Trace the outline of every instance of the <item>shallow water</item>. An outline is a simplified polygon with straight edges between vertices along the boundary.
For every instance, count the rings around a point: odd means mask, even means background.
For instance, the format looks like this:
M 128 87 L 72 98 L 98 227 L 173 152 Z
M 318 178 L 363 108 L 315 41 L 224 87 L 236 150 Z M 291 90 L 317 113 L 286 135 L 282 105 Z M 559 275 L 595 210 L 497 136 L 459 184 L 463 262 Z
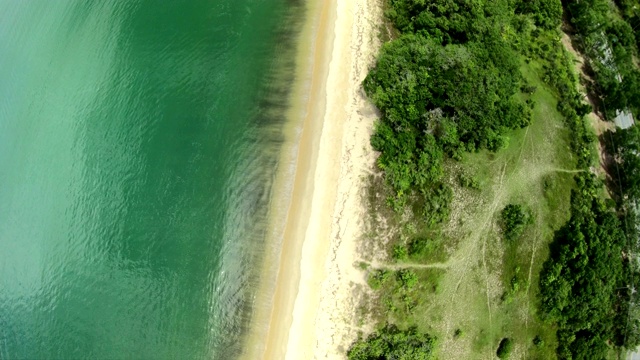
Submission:
M 264 238 L 262 234 L 281 138 L 278 128 L 286 90 L 270 91 L 278 56 L 284 54 L 283 31 L 278 26 L 289 6 L 282 0 L 100 1 L 63 0 L 49 1 L 0 0 L 0 102 L 0 358 L 228 358 L 240 352 L 240 337 L 248 321 L 248 294 L 253 287 L 251 267 L 256 265 Z

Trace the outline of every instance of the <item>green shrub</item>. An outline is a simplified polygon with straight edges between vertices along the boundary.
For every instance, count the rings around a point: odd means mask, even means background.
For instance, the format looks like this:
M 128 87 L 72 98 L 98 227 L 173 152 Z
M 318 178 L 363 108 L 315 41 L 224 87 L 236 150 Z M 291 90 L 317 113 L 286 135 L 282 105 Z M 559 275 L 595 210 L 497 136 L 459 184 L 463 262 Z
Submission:
M 395 245 L 393 248 L 393 259 L 400 261 L 406 260 L 408 257 L 408 252 L 406 247 L 402 245 Z
M 387 270 L 378 269 L 373 272 L 369 274 L 368 281 L 369 286 L 373 289 L 376 290 L 380 288 L 388 278 L 390 274 Z
M 375 66 L 368 74 L 363 85 L 366 93 L 382 113 L 371 140 L 372 147 L 381 153 L 376 165 L 384 172 L 385 182 L 394 192 L 387 202 L 395 211 L 402 211 L 410 198 L 423 206 L 422 214 L 426 223 L 431 225 L 447 218 L 453 191 L 442 180 L 444 158 L 461 159 L 463 152 L 485 149 L 496 151 L 508 145 L 508 130 L 529 126 L 532 110 L 519 95 L 522 76 L 520 72 L 520 56 L 516 49 L 524 43 L 533 24 L 526 20 L 514 21 L 515 4 L 509 0 L 496 0 L 489 2 L 472 2 L 460 0 L 417 1 L 389 0 L 386 15 L 401 33 L 397 38 L 383 45 Z M 559 0 L 536 0 L 535 6 L 525 6 L 525 11 L 543 14 L 540 21 L 546 22 L 557 13 Z M 472 178 L 464 180 L 470 188 L 477 188 L 478 184 Z
M 347 354 L 349 360 L 428 360 L 433 358 L 433 350 L 435 343 L 435 339 L 428 334 L 420 332 L 414 327 L 404 331 L 399 330 L 395 325 L 388 325 L 379 331 L 372 334 L 366 339 L 360 339 L 352 345 Z
M 584 173 L 576 176 L 577 190 L 572 190 L 571 203 L 571 216 L 568 222 L 555 233 L 554 239 L 550 246 L 550 255 L 544 264 L 540 276 L 541 309 L 543 316 L 557 324 L 558 347 L 557 352 L 561 358 L 581 358 L 585 354 L 590 358 L 602 358 L 610 350 L 610 345 L 636 347 L 634 331 L 627 329 L 628 309 L 631 293 L 627 287 L 631 282 L 628 262 L 623 257 L 626 241 L 621 223 L 613 210 L 607 207 L 600 197 L 602 183 L 593 175 Z
M 544 340 L 538 335 L 534 337 L 533 342 L 533 343 L 536 347 L 541 348 L 544 346 Z
M 504 238 L 508 241 L 513 241 L 520 237 L 529 221 L 529 217 L 520 205 L 509 204 L 501 211 L 501 222 Z
M 404 288 L 409 289 L 413 288 L 417 283 L 418 281 L 417 275 L 411 270 L 406 269 L 402 269 L 397 272 L 398 279 L 401 283 Z
M 513 345 L 511 339 L 509 338 L 503 338 L 500 343 L 496 353 L 499 359 L 508 359 L 511 353 Z
M 561 23 L 563 10 L 562 5 L 560 0 L 522 0 L 517 3 L 516 11 L 520 13 L 529 14 L 533 17 L 536 25 L 548 29 L 553 29 L 558 27 Z
M 430 241 L 425 238 L 420 237 L 422 238 L 417 238 L 412 241 L 409 245 L 409 249 L 408 252 L 410 256 L 418 256 L 423 254 L 428 250 L 430 243 Z
M 480 185 L 479 182 L 476 177 L 468 175 L 469 174 L 460 174 L 458 178 L 458 181 L 461 187 L 474 189 L 476 190 L 480 189 Z

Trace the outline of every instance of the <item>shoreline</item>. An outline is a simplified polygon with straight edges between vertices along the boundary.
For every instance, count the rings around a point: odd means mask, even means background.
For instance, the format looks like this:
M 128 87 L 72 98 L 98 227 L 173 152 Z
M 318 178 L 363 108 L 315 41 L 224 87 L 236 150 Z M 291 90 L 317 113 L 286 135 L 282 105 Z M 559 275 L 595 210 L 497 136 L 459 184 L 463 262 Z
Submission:
M 318 150 L 319 134 L 322 130 L 322 116 L 324 109 L 324 88 L 332 41 L 324 41 L 332 28 L 335 11 L 333 4 L 319 0 L 309 0 L 306 5 L 304 21 L 299 33 L 295 53 L 295 75 L 289 100 L 289 108 L 286 112 L 287 123 L 282 131 L 285 139 L 274 180 L 274 189 L 269 206 L 268 234 L 266 240 L 265 254 L 260 265 L 260 281 L 253 299 L 253 313 L 250 327 L 244 340 L 242 359 L 262 359 L 283 358 L 299 279 L 300 256 L 304 234 L 300 235 L 300 231 L 305 229 L 309 221 L 309 204 L 306 196 L 313 191 L 312 177 L 314 173 Z
M 381 13 L 381 6 L 374 0 L 338 1 L 334 2 L 312 3 L 309 7 L 309 19 L 302 34 L 297 81 L 294 90 L 294 105 L 291 110 L 292 122 L 296 123 L 299 116 L 303 116 L 298 142 L 293 188 L 284 226 L 280 254 L 275 256 L 278 268 L 271 300 L 272 308 L 268 316 L 262 315 L 267 326 L 261 340 L 265 345 L 256 355 L 264 359 L 294 359 L 328 357 L 345 357 L 348 346 L 357 336 L 355 313 L 359 300 L 353 295 L 357 287 L 366 283 L 363 272 L 355 267 L 358 258 L 357 243 L 361 236 L 365 210 L 361 200 L 365 184 L 363 177 L 371 173 L 376 157 L 368 142 L 377 116 L 374 108 L 365 98 L 360 86 L 368 70 L 373 63 L 380 43 L 376 35 Z

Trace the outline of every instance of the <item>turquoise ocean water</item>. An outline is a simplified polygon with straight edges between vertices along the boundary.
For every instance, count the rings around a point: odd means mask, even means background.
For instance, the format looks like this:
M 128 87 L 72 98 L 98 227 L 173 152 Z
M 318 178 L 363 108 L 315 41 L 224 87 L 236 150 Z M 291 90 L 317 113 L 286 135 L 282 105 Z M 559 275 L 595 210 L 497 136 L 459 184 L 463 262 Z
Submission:
M 173 358 L 180 359 L 231 358 L 242 349 L 241 337 L 249 318 L 255 267 L 264 241 L 264 227 L 281 138 L 279 130 L 286 105 L 286 68 L 290 66 L 292 41 L 291 0 L 54 0 L 0 0 L 0 237 L 0 358 Z

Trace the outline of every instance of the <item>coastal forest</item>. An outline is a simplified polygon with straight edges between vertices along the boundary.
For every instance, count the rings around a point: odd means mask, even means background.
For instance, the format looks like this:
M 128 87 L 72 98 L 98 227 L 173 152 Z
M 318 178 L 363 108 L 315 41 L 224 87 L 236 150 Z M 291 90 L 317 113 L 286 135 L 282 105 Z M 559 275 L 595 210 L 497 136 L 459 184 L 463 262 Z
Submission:
M 383 46 L 362 87 L 381 114 L 370 143 L 379 154 L 376 165 L 380 176 L 371 176 L 367 201 L 370 212 L 362 268 L 367 272 L 370 297 L 360 305 L 362 321 L 374 324 L 375 331 L 362 334 L 346 353 L 350 360 L 455 358 L 600 359 L 618 358 L 640 346 L 640 323 L 638 258 L 640 179 L 640 131 L 636 125 L 622 130 L 613 124 L 619 115 L 640 116 L 640 70 L 638 61 L 640 40 L 640 2 L 636 0 L 388 0 L 384 3 Z

